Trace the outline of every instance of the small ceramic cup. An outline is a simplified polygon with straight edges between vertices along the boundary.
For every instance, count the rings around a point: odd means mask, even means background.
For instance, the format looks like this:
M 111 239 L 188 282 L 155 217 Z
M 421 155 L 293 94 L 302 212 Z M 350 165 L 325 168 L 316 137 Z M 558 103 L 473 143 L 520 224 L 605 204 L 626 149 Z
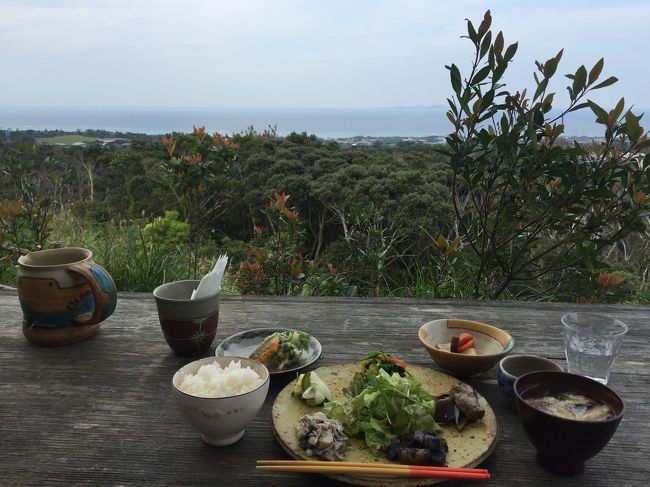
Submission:
M 211 345 L 216 335 L 218 320 L 220 291 L 208 296 L 192 300 L 190 298 L 193 290 L 197 288 L 200 281 L 196 280 L 186 280 L 167 283 L 157 287 L 153 292 L 157 307 L 160 324 L 166 341 L 174 352 L 182 356 L 195 356 L 203 354 Z
M 538 356 L 530 355 L 511 355 L 502 359 L 499 363 L 497 369 L 497 378 L 499 390 L 512 408 L 516 408 L 516 400 L 513 386 L 518 377 L 531 372 L 546 371 L 553 371 L 564 372 L 561 366 L 550 360 Z

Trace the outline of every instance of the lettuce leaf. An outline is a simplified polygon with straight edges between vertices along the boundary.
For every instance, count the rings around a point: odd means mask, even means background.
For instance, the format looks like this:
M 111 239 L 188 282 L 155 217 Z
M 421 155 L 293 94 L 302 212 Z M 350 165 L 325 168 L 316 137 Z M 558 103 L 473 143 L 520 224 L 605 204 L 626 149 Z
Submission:
M 339 402 L 335 401 L 326 403 L 324 407 L 325 414 L 332 419 L 336 419 L 342 422 L 345 433 L 351 436 L 362 435 L 367 446 L 376 452 L 384 451 L 395 437 L 402 434 L 412 433 L 418 430 L 427 429 L 435 431 L 441 430 L 434 420 L 435 400 L 413 376 L 400 376 L 397 372 L 390 374 L 381 368 L 377 373 L 366 373 L 364 378 L 365 388 L 356 395 Z

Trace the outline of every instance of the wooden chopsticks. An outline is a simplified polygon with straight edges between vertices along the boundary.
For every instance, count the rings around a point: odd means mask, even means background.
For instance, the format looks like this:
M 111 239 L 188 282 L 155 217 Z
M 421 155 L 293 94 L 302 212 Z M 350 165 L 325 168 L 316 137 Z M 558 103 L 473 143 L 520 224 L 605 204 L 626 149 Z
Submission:
M 490 473 L 485 469 L 440 467 L 412 465 L 350 462 L 303 461 L 297 460 L 258 460 L 256 470 L 310 473 L 355 475 L 368 476 L 393 476 L 423 478 L 436 478 L 484 481 L 490 479 Z

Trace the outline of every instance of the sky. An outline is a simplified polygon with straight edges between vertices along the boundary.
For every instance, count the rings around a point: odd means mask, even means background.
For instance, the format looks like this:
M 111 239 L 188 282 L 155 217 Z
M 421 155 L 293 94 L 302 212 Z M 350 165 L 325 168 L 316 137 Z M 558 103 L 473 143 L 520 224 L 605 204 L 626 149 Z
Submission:
M 601 57 L 605 57 L 603 76 L 616 75 L 621 81 L 593 95 L 593 99 L 610 109 L 624 95 L 628 106 L 650 107 L 649 75 L 650 1 L 578 1 L 383 0 L 274 0 L 156 1 L 134 0 L 0 0 L 0 106 L 117 107 L 295 107 L 356 108 L 442 105 L 451 91 L 446 63 L 456 63 L 465 74 L 472 57 L 472 45 L 460 36 L 466 33 L 466 17 L 479 24 L 486 9 L 491 9 L 494 31 L 502 30 L 507 43 L 519 41 L 518 51 L 506 77 L 510 89 L 532 88 L 535 60 L 545 61 L 564 47 L 565 53 L 557 74 L 573 73 L 582 63 L 589 69 Z M 559 75 L 553 87 L 562 101 L 567 80 Z

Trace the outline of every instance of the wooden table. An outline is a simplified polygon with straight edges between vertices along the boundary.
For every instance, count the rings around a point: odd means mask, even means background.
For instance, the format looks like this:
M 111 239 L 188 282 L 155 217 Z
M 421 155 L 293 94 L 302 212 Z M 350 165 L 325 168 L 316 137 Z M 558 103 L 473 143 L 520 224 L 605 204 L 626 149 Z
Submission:
M 0 484 L 9 486 L 62 484 L 259 486 L 331 485 L 336 483 L 325 476 L 258 472 L 253 468 L 257 458 L 287 458 L 272 435 L 270 408 L 276 395 L 291 377 L 273 377 L 266 403 L 239 443 L 227 448 L 214 448 L 204 445 L 195 431 L 182 419 L 172 400 L 170 380 L 175 370 L 191 360 L 174 356 L 162 337 L 152 296 L 148 294 L 121 294 L 115 314 L 103 326 L 99 334 L 85 342 L 60 348 L 41 348 L 30 345 L 21 332 L 21 312 L 15 292 L 0 290 Z M 435 367 L 417 339 L 419 325 L 435 318 L 460 317 L 497 324 L 514 335 L 516 353 L 538 354 L 563 363 L 563 343 L 559 320 L 564 312 L 589 306 L 590 310 L 613 314 L 629 324 L 630 331 L 623 344 L 609 384 L 623 396 L 628 410 L 609 446 L 588 463 L 584 474 L 569 478 L 557 477 L 542 470 L 535 461 L 535 450 L 525 436 L 515 413 L 507 406 L 497 390 L 494 369 L 469 382 L 491 403 L 500 424 L 496 449 L 484 464 L 492 473 L 492 481 L 485 485 L 536 486 L 564 485 L 615 486 L 646 485 L 650 476 L 650 322 L 650 307 L 554 304 L 542 303 L 423 301 L 407 299 L 223 297 L 216 343 L 237 331 L 264 326 L 291 326 L 312 332 L 323 345 L 323 354 L 316 366 L 356 361 L 368 351 L 379 348 L 394 351 L 411 363 Z

